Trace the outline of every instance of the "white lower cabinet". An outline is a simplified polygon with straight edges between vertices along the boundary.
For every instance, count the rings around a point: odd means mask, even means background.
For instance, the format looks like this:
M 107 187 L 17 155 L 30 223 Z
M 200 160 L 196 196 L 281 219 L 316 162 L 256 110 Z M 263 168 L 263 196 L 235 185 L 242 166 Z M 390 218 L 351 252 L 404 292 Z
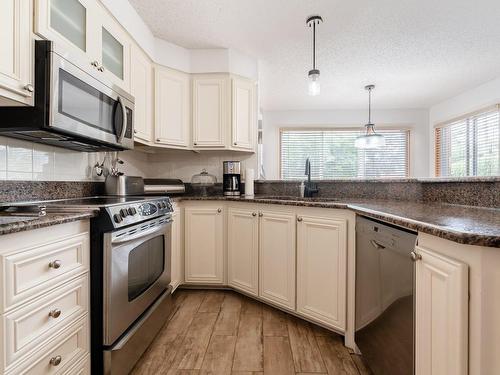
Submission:
M 228 284 L 234 288 L 258 297 L 258 278 L 259 272 L 258 268 L 259 252 L 259 219 L 256 210 L 230 207 L 228 210 Z
M 262 299 L 290 310 L 295 310 L 295 289 L 296 283 L 295 269 L 296 265 L 295 242 L 296 229 L 294 213 L 275 212 L 264 210 L 259 213 L 260 218 L 259 229 L 260 236 L 259 241 L 259 295 Z
M 422 258 L 416 262 L 416 365 L 416 375 L 464 375 L 468 373 L 468 267 L 465 263 L 458 261 L 421 247 L 417 247 L 416 251 Z
M 188 206 L 184 209 L 185 220 L 185 283 L 218 284 L 222 285 L 224 282 L 224 214 L 223 205 L 213 204 L 209 204 L 198 207 Z
M 306 216 L 299 215 L 297 219 L 297 312 L 309 318 L 339 330 L 344 330 L 346 326 L 346 296 L 347 280 L 346 276 L 347 262 L 347 221 L 343 219 L 334 219 L 326 217 Z
M 182 240 L 182 217 L 179 208 L 176 208 L 172 216 L 173 222 L 172 221 L 171 244 L 171 282 L 170 284 L 173 288 L 172 292 L 174 292 L 177 288 L 183 281 L 183 263 Z
M 22 232 L 3 235 L 1 239 L 0 260 L 0 373 L 9 375 L 28 374 L 38 375 L 72 373 L 71 368 L 89 356 L 90 331 L 89 326 L 89 282 L 88 269 L 90 252 L 89 237 L 89 221 L 78 221 Z

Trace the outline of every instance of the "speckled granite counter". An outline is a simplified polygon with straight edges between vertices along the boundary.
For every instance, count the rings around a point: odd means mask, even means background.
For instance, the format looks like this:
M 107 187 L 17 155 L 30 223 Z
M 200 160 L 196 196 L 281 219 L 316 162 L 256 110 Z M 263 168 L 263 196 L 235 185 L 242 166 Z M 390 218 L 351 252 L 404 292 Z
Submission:
M 175 200 L 219 200 L 245 202 L 328 208 L 337 208 L 350 209 L 361 215 L 367 216 L 420 232 L 426 233 L 463 244 L 493 247 L 500 247 L 500 208 L 486 208 L 429 202 L 410 202 L 406 201 L 346 199 L 338 200 L 326 198 L 320 198 L 300 200 L 296 198 L 255 196 L 254 198 L 235 198 L 219 196 L 209 197 L 177 197 Z
M 69 222 L 87 219 L 94 217 L 97 213 L 97 211 L 90 210 L 88 211 L 82 212 L 48 213 L 44 216 L 29 220 L 18 221 L 10 223 L 0 224 L 0 235 L 36 229 Z

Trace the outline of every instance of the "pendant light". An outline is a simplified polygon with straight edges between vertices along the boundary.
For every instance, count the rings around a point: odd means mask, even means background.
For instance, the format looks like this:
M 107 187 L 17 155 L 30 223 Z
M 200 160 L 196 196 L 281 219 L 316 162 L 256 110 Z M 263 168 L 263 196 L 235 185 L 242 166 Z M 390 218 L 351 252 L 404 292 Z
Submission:
M 318 15 L 315 15 L 308 17 L 306 21 L 306 25 L 311 28 L 312 26 L 313 38 L 312 63 L 312 69 L 308 73 L 309 84 L 308 85 L 308 94 L 312 96 L 316 96 L 320 94 L 320 81 L 319 83 L 320 71 L 316 67 L 316 26 L 323 22 L 323 19 Z
M 376 85 L 368 85 L 364 87 L 368 92 L 369 97 L 368 116 L 368 122 L 365 126 L 365 134 L 360 136 L 356 138 L 355 143 L 355 147 L 363 149 L 377 148 L 385 146 L 385 138 L 383 135 L 376 133 L 374 129 L 374 125 L 371 121 L 371 93 L 375 86 Z

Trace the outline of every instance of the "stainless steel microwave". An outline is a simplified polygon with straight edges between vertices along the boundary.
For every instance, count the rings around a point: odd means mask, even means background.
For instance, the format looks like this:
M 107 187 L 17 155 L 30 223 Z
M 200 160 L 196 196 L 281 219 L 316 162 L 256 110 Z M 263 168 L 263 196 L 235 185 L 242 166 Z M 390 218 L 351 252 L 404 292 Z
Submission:
M 34 107 L 0 107 L 0 135 L 82 151 L 116 150 L 133 149 L 134 125 L 133 121 L 134 107 L 134 97 L 109 82 L 103 81 L 78 67 L 55 50 L 53 42 L 48 41 L 35 41 L 35 70 Z

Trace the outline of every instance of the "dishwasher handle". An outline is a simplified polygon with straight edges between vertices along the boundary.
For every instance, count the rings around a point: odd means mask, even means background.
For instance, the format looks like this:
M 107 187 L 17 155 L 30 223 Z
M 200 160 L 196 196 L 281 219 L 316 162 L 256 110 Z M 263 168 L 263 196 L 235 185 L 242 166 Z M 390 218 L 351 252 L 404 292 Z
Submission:
M 379 250 L 385 249 L 386 247 L 375 240 L 370 240 L 371 245 L 375 248 Z

